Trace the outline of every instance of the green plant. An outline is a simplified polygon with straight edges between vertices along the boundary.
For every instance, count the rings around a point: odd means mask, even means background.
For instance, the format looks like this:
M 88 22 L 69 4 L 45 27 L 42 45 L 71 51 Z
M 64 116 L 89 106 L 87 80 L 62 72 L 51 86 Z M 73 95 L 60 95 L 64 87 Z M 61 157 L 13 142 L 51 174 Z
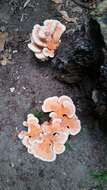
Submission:
M 72 147 L 71 140 L 68 140 L 65 144 L 66 150 L 69 150 L 67 151 L 71 150 Z
M 44 112 L 36 110 L 34 107 L 31 111 L 32 114 L 40 120 L 42 120 L 45 116 L 46 114 Z
M 98 180 L 100 182 L 107 182 L 107 171 L 94 171 L 96 172 L 91 172 L 91 176 Z

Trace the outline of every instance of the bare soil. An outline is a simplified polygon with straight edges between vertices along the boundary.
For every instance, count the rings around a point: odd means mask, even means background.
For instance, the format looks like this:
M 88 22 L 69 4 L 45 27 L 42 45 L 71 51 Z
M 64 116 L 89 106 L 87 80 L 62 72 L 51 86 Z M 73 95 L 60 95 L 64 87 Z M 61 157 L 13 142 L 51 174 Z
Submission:
M 11 63 L 4 66 L 0 65 L 0 190 L 99 190 L 107 190 L 107 184 L 95 179 L 90 175 L 92 171 L 107 170 L 107 137 L 106 133 L 103 133 L 98 121 L 93 112 L 93 105 L 88 96 L 91 92 L 92 85 L 89 80 L 86 79 L 87 85 L 75 86 L 69 86 L 58 81 L 53 77 L 55 71 L 50 67 L 50 63 L 40 63 L 33 55 L 27 47 L 27 44 L 29 40 L 29 32 L 31 32 L 32 27 L 35 23 L 40 23 L 47 18 L 55 18 L 63 21 L 54 3 L 49 0 L 31 0 L 27 7 L 23 9 L 25 1 L 7 0 L 0 0 L 0 29 L 8 32 L 7 46 L 5 47 L 11 49 L 12 59 Z M 22 124 L 28 113 L 34 108 L 40 110 L 43 100 L 48 97 L 56 95 L 59 96 L 64 94 L 70 96 L 75 102 L 77 109 L 77 114 L 81 121 L 82 129 L 79 135 L 70 138 L 70 148 L 65 151 L 62 155 L 58 156 L 55 162 L 49 163 L 38 160 L 31 155 L 27 153 L 26 148 L 24 148 L 17 136 L 17 132 L 23 128 Z M 71 9 L 74 18 L 79 9 L 78 22 L 78 25 L 82 18 L 79 19 L 81 12 L 80 8 L 76 6 L 67 0 L 63 7 L 71 14 Z M 68 28 L 72 27 L 73 30 L 76 24 L 70 23 Z M 11 92 L 11 88 L 15 88 L 13 92 Z

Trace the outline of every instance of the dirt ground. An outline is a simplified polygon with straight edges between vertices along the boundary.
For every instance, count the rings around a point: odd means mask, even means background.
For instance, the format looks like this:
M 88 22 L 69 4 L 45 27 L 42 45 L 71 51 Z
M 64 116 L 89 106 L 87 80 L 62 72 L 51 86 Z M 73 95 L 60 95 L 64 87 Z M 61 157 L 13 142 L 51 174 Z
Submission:
M 25 1 L 7 0 L 0 0 L 0 30 L 8 31 L 8 45 L 11 49 L 12 57 L 11 63 L 4 66 L 0 64 L 0 190 L 107 190 L 107 184 L 93 178 L 91 174 L 93 171 L 106 170 L 107 168 L 107 134 L 103 133 L 99 125 L 98 120 L 94 117 L 91 102 L 87 96 L 87 93 L 90 93 L 91 86 L 89 85 L 86 92 L 83 85 L 80 88 L 61 83 L 54 78 L 54 70 L 51 69 L 50 65 L 45 63 L 41 64 L 37 61 L 27 47 L 29 36 L 27 32 L 31 32 L 32 26 L 36 23 L 41 22 L 47 18 L 56 18 L 64 22 L 55 5 L 49 0 L 31 0 L 27 6 L 28 7 L 23 8 Z M 81 133 L 70 139 L 70 148 L 66 150 L 63 154 L 57 157 L 56 161 L 49 163 L 41 161 L 28 154 L 25 148 L 17 137 L 17 131 L 23 129 L 22 123 L 32 108 L 41 109 L 42 101 L 47 97 L 56 95 L 59 96 L 64 94 L 72 97 L 77 107 L 77 113 L 81 121 L 82 127 Z M 81 10 L 69 1 L 66 1 L 63 8 L 70 7 L 66 10 L 72 15 L 77 15 L 76 10 L 81 16 Z M 75 23 L 70 23 L 68 28 L 72 27 L 75 28 Z

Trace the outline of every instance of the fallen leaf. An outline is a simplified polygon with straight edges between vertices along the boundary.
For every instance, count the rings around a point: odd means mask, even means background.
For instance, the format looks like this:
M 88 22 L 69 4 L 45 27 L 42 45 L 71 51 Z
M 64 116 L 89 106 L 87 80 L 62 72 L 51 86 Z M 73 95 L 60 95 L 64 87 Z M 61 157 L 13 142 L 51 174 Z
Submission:
M 12 57 L 11 52 L 11 50 L 9 49 L 7 49 L 1 54 L 0 59 L 0 64 L 3 65 L 11 64 Z
M 54 3 L 59 4 L 63 3 L 63 1 L 61 0 L 52 0 Z
M 0 52 L 4 50 L 4 47 L 6 39 L 8 35 L 8 33 L 4 32 L 0 32 Z
M 66 11 L 62 10 L 58 11 L 61 13 L 62 17 L 65 21 L 70 22 L 77 23 L 77 20 L 76 22 L 77 18 L 73 18 L 69 17 L 68 13 Z

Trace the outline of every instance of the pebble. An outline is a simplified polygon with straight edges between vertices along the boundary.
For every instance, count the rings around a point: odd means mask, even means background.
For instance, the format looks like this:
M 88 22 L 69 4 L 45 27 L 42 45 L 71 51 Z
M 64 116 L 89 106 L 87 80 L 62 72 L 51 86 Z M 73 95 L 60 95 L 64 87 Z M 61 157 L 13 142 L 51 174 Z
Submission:
M 96 103 L 98 103 L 98 91 L 97 90 L 93 90 L 92 95 L 92 100 Z
M 13 162 L 11 164 L 12 169 L 13 168 L 15 167 L 15 166 Z
M 17 53 L 19 51 L 17 50 L 13 50 L 13 54 Z
M 25 90 L 27 89 L 23 86 L 22 88 Z
M 17 81 L 20 77 L 21 76 L 17 76 Z
M 15 87 L 11 87 L 10 89 L 10 93 L 11 91 L 12 93 L 15 91 Z

